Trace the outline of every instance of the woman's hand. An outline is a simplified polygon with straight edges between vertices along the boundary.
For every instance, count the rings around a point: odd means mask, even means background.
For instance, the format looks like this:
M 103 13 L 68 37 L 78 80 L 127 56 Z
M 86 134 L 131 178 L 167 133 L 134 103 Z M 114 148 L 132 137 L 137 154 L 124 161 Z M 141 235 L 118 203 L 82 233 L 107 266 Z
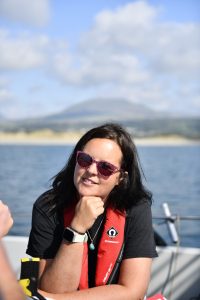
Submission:
M 0 199 L 0 239 L 7 234 L 11 227 L 12 227 L 13 223 L 13 219 L 11 215 L 10 211 L 7 205 L 5 205 Z
M 104 203 L 100 197 L 94 196 L 83 196 L 79 201 L 76 206 L 75 213 L 75 215 L 71 223 L 71 227 L 75 230 L 81 233 L 85 233 L 89 228 L 91 228 L 98 216 L 102 214 L 104 211 Z

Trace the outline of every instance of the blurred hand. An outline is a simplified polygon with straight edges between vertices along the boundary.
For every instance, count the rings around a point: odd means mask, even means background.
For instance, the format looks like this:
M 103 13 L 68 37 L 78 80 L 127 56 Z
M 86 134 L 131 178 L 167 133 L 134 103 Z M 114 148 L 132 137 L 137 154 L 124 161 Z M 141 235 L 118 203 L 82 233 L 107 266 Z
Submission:
M 7 234 L 11 227 L 12 227 L 13 223 L 13 219 L 11 215 L 10 211 L 7 205 L 5 205 L 0 199 L 0 239 Z
M 104 203 L 100 197 L 92 196 L 83 196 L 79 201 L 76 206 L 75 213 L 75 215 L 72 221 L 71 226 L 72 228 L 81 233 L 85 233 L 89 228 L 91 228 L 98 216 L 102 214 L 104 211 Z

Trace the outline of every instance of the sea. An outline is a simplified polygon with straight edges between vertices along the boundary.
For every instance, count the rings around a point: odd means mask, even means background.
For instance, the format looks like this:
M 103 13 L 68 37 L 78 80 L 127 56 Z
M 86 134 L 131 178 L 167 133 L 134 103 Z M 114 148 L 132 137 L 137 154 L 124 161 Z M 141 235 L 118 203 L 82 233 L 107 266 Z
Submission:
M 167 203 L 170 211 L 173 217 L 175 227 L 178 233 L 180 245 L 190 247 L 200 247 L 200 145 L 196 144 L 192 145 L 149 146 L 146 145 L 137 147 L 143 172 L 143 183 L 153 194 L 152 211 L 154 228 L 168 244 L 173 245 L 174 243 L 171 237 L 167 222 L 163 208 L 163 203 Z M 0 199 L 9 206 L 14 219 L 14 225 L 8 234 L 12 235 L 25 236 L 29 235 L 31 224 L 31 217 L 33 204 L 39 195 L 51 187 L 52 179 L 65 165 L 74 145 L 22 145 L 0 144 Z

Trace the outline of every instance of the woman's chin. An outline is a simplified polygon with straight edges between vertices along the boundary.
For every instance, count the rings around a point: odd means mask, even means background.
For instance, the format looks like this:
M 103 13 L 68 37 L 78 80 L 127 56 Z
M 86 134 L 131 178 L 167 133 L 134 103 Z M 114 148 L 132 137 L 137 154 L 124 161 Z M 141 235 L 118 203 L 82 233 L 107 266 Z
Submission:
M 79 195 L 84 196 L 96 196 L 98 193 L 97 189 L 93 187 L 83 186 L 79 188 L 78 191 Z

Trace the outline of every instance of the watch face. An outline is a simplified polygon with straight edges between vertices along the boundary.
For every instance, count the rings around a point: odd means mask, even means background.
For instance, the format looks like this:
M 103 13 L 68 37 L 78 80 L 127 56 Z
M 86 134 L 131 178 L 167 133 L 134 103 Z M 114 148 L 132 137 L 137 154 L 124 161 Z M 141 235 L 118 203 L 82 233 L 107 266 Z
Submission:
M 72 242 L 74 235 L 74 233 L 68 229 L 67 228 L 64 230 L 63 237 L 64 239 L 69 242 Z

